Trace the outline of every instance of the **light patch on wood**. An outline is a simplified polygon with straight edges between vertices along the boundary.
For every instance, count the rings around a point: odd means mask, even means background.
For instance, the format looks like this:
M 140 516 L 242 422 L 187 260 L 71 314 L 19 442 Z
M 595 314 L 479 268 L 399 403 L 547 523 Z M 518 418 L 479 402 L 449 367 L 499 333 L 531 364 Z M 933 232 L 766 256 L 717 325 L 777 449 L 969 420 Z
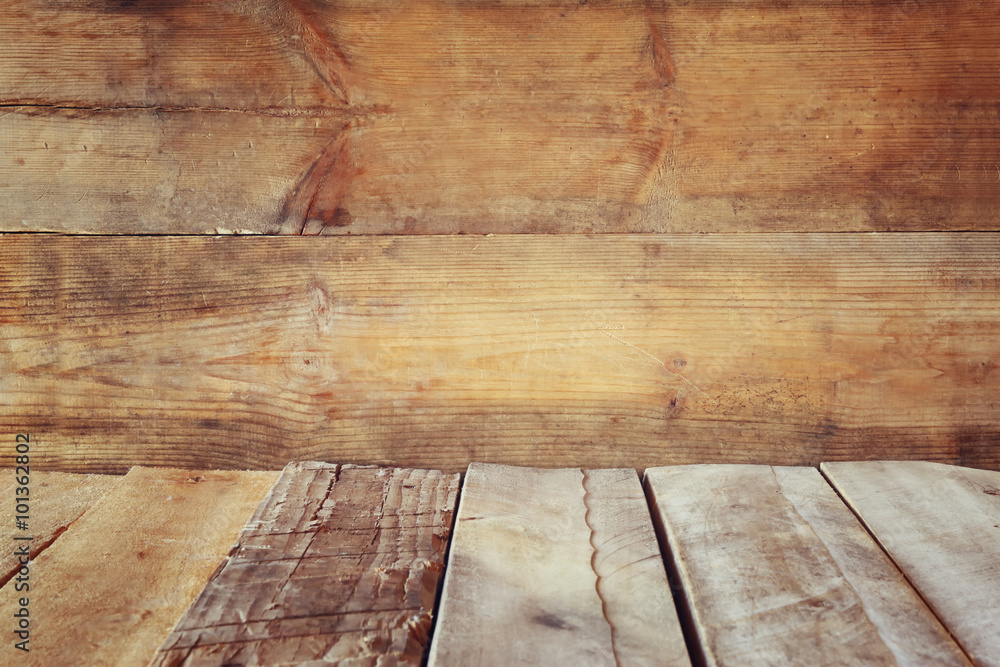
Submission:
M 639 480 L 633 470 L 546 470 L 473 463 L 466 476 L 429 664 L 433 666 L 537 664 L 554 665 L 689 665 L 688 658 Z
M 0 525 L 10 530 L 12 548 L 0 551 L 0 581 L 9 583 L 20 565 L 19 556 L 14 553 L 19 547 L 27 547 L 31 560 L 36 559 L 40 553 L 53 544 L 67 529 L 76 520 L 120 481 L 123 477 L 106 475 L 83 475 L 55 472 L 34 471 L 29 474 L 28 495 L 19 490 L 23 487 L 15 481 L 15 469 L 0 469 L 0 499 L 6 499 L 0 505 Z M 16 512 L 15 498 L 23 498 L 29 509 L 26 530 L 18 529 L 15 522 Z M 18 541 L 17 537 L 31 537 L 30 541 Z
M 976 664 L 986 666 L 1000 665 L 1000 635 L 997 628 L 1000 615 L 1000 473 L 925 462 L 846 462 L 822 464 L 823 472 L 941 619 Z
M 30 565 L 30 592 L 16 592 L 11 585 L 0 589 L 0 615 L 11 620 L 21 597 L 30 597 L 30 653 L 17 651 L 10 640 L 0 645 L 0 660 L 3 664 L 125 666 L 144 665 L 227 553 L 247 518 L 278 476 L 277 472 L 196 471 L 146 468 L 134 468 Z
M 700 651 L 709 665 L 849 665 L 969 665 L 965 655 L 910 586 L 815 469 L 728 465 L 694 465 L 647 469 L 646 477 L 662 537 L 683 590 L 683 598 Z

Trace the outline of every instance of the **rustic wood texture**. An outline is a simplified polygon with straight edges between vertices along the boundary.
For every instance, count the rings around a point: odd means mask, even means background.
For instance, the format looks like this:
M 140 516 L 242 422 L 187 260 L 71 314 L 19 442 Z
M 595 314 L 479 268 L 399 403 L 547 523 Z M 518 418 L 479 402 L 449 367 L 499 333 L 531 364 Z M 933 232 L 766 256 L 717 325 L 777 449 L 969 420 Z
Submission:
M 429 663 L 431 667 L 466 665 L 690 665 L 642 487 L 634 470 L 533 469 L 472 463 L 466 475 Z
M 30 595 L 31 635 L 28 654 L 15 649 L 11 640 L 0 645 L 0 663 L 22 665 L 145 665 L 188 605 L 195 598 L 236 539 L 240 529 L 277 478 L 278 472 L 190 471 L 134 468 L 31 564 Z M 0 614 L 10 620 L 22 595 L 9 585 L 0 590 Z
M 377 2 L 370 0 L 212 0 L 205 3 L 29 0 L 5 5 L 0 62 L 0 196 L 12 206 L 0 218 L 0 229 L 93 232 L 211 232 L 217 228 L 272 233 L 630 232 L 768 230 L 998 229 L 1000 118 L 996 103 L 1000 17 L 993 3 L 975 0 L 869 1 L 792 3 L 670 0 L 620 2 Z
M 237 546 L 163 644 L 151 664 L 159 667 L 189 665 L 290 665 L 313 664 L 367 665 L 420 665 L 428 646 L 433 611 L 461 478 L 435 471 L 391 469 L 311 463 L 290 464 L 241 534 Z
M 11 235 L 0 238 L 0 304 L 5 330 L 0 343 L 0 407 L 7 432 L 44 432 L 50 443 L 36 461 L 40 469 L 115 473 L 134 463 L 202 468 L 279 468 L 291 460 L 337 460 L 461 471 L 471 460 L 540 466 L 637 467 L 682 463 L 818 464 L 822 460 L 884 458 L 932 460 L 1000 468 L 998 309 L 1000 234 L 787 235 L 413 237 L 340 239 L 216 238 L 81 238 Z
M 921 462 L 823 463 L 823 472 L 934 610 L 977 665 L 1000 666 L 1000 634 L 997 629 L 1000 616 L 1000 473 Z
M 645 473 L 656 513 L 670 551 L 701 648 L 709 665 L 969 665 L 967 657 L 815 468 L 774 468 L 767 466 L 699 465 L 649 469 Z
M 122 477 L 106 475 L 78 475 L 56 472 L 34 472 L 30 474 L 29 495 L 29 512 L 26 530 L 16 528 L 15 519 L 17 515 L 14 499 L 25 495 L 16 491 L 23 487 L 15 482 L 15 469 L 0 469 L 0 499 L 5 499 L 0 505 L 0 522 L 6 535 L 14 538 L 10 542 L 14 547 L 0 551 L 0 582 L 8 582 L 20 566 L 19 557 L 15 552 L 20 546 L 27 546 L 30 558 L 35 559 L 43 551 L 53 544 L 64 531 L 119 481 Z M 31 540 L 15 540 L 29 536 Z

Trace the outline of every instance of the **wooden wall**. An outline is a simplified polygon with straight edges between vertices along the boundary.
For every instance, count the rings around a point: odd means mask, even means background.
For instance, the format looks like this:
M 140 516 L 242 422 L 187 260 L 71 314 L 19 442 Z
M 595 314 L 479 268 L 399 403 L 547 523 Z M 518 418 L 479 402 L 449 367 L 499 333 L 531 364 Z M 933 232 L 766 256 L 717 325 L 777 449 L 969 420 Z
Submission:
M 133 464 L 274 469 L 298 458 L 463 470 L 471 460 L 543 466 L 632 467 L 701 462 L 804 464 L 851 459 L 925 459 L 1000 469 L 1000 51 L 1000 4 L 995 0 L 529 2 L 210 0 L 202 3 L 104 0 L 6 2 L 0 38 L 0 432 L 31 432 L 39 466 L 60 470 L 118 472 Z

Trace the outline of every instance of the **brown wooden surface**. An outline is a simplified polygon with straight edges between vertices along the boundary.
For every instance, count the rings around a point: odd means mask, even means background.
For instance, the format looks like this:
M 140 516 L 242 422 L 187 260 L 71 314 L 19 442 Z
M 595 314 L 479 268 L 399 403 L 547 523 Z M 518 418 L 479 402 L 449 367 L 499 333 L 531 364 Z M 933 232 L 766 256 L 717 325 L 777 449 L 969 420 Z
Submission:
M 1000 635 L 997 630 L 1000 617 L 1000 473 L 924 462 L 847 462 L 823 464 L 822 470 L 899 567 L 925 598 L 977 665 L 1000 666 Z
M 70 238 L 21 235 L 0 238 L 0 309 L 5 323 L 0 348 L 0 409 L 7 432 L 45 433 L 48 443 L 36 462 L 41 469 L 111 472 L 138 463 L 210 468 L 280 467 L 295 459 L 341 460 L 461 471 L 472 460 L 543 466 L 638 467 L 675 463 L 746 462 L 801 464 L 868 458 L 926 459 L 1000 468 L 997 396 L 1000 364 L 994 334 L 1000 324 L 999 235 L 989 234 L 788 235 L 573 237 L 455 237 L 332 239 L 191 238 Z
M 122 478 L 117 476 L 99 475 L 77 475 L 55 472 L 34 472 L 29 474 L 29 495 L 17 491 L 24 488 L 15 481 L 15 469 L 0 469 L 0 526 L 4 527 L 4 535 L 9 536 L 11 548 L 0 551 L 0 582 L 8 582 L 20 566 L 19 555 L 14 552 L 25 545 L 32 559 L 54 543 L 63 532 Z M 29 511 L 25 529 L 19 529 L 15 521 L 17 515 L 15 498 L 28 497 Z
M 593 665 L 690 665 L 643 491 L 635 470 L 534 469 L 473 463 L 466 475 L 430 658 L 429 667 L 460 665 Z
M 421 664 L 428 645 L 433 612 L 459 486 L 459 476 L 424 470 L 383 469 L 315 463 L 291 463 L 242 532 L 237 546 L 172 632 L 151 664 L 156 666 L 258 664 L 272 665 L 329 664 Z
M 0 643 L 0 663 L 8 665 L 103 665 L 119 667 L 145 664 L 225 556 L 257 504 L 278 477 L 278 472 L 201 471 L 134 468 L 32 563 L 30 574 L 30 653 L 15 650 L 13 640 Z M 8 585 L 0 590 L 0 615 L 11 620 L 23 593 Z
M 683 598 L 707 665 L 720 665 L 970 665 L 964 653 L 815 468 L 720 465 L 699 465 L 647 469 L 646 477 L 659 525 L 683 590 Z
M 710 1 L 425 3 L 293 0 L 196 2 L 6 2 L 0 34 L 0 196 L 7 202 L 0 229 L 148 233 L 211 232 L 218 228 L 273 233 L 627 232 L 769 230 L 998 229 L 1000 122 L 996 105 L 1000 16 L 994 3 L 971 0 L 789 3 Z

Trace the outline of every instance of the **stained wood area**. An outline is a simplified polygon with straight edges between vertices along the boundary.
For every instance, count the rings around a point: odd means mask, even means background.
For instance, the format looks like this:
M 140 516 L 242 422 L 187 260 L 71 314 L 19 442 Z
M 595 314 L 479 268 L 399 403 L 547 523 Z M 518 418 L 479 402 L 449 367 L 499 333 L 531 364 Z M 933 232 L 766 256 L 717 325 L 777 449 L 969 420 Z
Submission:
M 0 238 L 0 302 L 5 336 L 0 349 L 0 406 L 9 432 L 44 432 L 49 441 L 41 467 L 111 473 L 133 464 L 221 468 L 278 468 L 293 460 L 342 460 L 462 471 L 471 460 L 543 466 L 603 467 L 718 462 L 807 464 L 872 457 L 934 460 L 1000 468 L 999 366 L 1000 288 L 996 272 L 1000 235 L 989 234 L 574 236 L 408 237 L 341 239 L 211 238 L 83 238 L 10 235 Z
M 15 574 L 21 563 L 22 549 L 27 549 L 28 556 L 33 560 L 56 540 L 75 521 L 118 482 L 122 477 L 106 475 L 78 475 L 55 472 L 35 472 L 29 475 L 29 485 L 25 487 L 17 482 L 17 478 L 23 474 L 12 469 L 0 469 L 0 498 L 5 499 L 0 505 L 0 525 L 4 526 L 13 546 L 0 552 L 0 585 L 5 585 Z M 28 520 L 23 523 L 23 528 L 17 522 L 17 504 L 13 501 L 22 502 L 22 497 L 28 504 Z
M 459 476 L 432 471 L 391 469 L 312 463 L 290 464 L 241 533 L 237 546 L 166 640 L 151 665 L 180 665 L 421 664 L 428 645 L 433 612 L 459 486 Z
M 710 665 L 969 665 L 965 655 L 816 469 L 726 465 L 699 465 L 647 469 L 646 479 L 673 566 L 676 570 L 700 649 Z M 941 560 L 936 564 L 945 569 L 961 565 Z
M 1000 613 L 1000 473 L 921 462 L 858 462 L 824 464 L 821 469 L 901 569 L 940 617 L 977 665 L 1000 665 L 1000 635 L 997 630 Z
M 0 589 L 0 615 L 11 620 L 22 596 L 28 595 L 31 624 L 29 653 L 15 649 L 11 640 L 0 645 L 0 662 L 12 665 L 144 665 L 224 557 L 255 508 L 278 477 L 278 472 L 230 472 L 134 468 L 30 565 L 30 591 L 18 592 L 9 584 Z
M 0 32 L 0 195 L 6 203 L 0 229 L 144 233 L 204 233 L 220 228 L 269 233 L 415 233 L 998 229 L 1000 119 L 996 105 L 1000 17 L 993 2 L 942 0 L 915 2 L 689 2 L 685 0 L 577 3 L 568 1 L 475 3 L 282 0 L 167 2 L 92 0 L 69 3 L 7 2 Z
M 466 476 L 429 664 L 433 667 L 456 665 L 690 665 L 639 479 L 633 470 L 534 469 L 473 463 Z

